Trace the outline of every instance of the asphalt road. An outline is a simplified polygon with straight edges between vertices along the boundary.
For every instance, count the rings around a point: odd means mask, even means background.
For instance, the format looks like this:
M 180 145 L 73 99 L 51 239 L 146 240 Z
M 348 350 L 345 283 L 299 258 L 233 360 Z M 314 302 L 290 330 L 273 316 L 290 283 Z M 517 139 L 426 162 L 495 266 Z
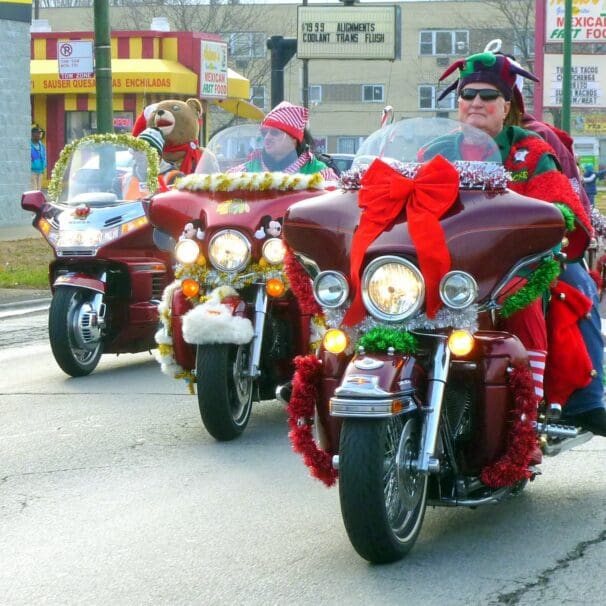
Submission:
M 0 334 L 17 333 L 28 336 L 27 341 L 0 345 L 0 603 L 11 605 L 50 604 L 329 604 L 376 605 L 600 604 L 606 591 L 603 563 L 606 557 L 606 439 L 597 438 L 578 449 L 543 463 L 543 474 L 518 497 L 498 506 L 476 509 L 429 509 L 418 543 L 406 560 L 387 566 L 373 566 L 360 559 L 351 548 L 341 522 L 337 491 L 312 480 L 288 444 L 285 413 L 275 401 L 257 406 L 245 435 L 234 443 L 217 444 L 203 431 L 194 397 L 187 395 L 184 384 L 166 378 L 148 354 L 104 357 L 96 373 L 81 379 L 67 378 L 56 365 L 40 328 L 46 321 L 45 315 L 31 316 L 17 331 L 12 320 L 0 319 Z

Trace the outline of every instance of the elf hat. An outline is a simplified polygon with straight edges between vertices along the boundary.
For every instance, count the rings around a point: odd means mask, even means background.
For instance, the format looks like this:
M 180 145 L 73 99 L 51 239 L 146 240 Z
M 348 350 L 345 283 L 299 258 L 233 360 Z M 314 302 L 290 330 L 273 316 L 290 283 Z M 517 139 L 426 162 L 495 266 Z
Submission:
M 442 99 L 455 89 L 459 91 L 470 83 L 479 82 L 484 82 L 492 84 L 501 92 L 507 101 L 511 99 L 518 75 L 539 82 L 538 78 L 533 74 L 525 70 L 504 55 L 496 55 L 491 52 L 483 52 L 457 61 L 444 72 L 439 80 L 442 81 L 458 68 L 459 70 L 459 78 L 441 93 L 437 100 Z
M 153 148 L 157 151 L 160 156 L 162 155 L 164 144 L 164 138 L 160 130 L 156 128 L 147 128 L 139 134 L 137 138 L 145 141 Z
M 301 143 L 304 136 L 304 132 L 307 122 L 309 113 L 307 109 L 301 106 L 294 105 L 286 101 L 283 101 L 271 110 L 266 116 L 261 124 L 261 128 L 276 128 L 287 133 Z

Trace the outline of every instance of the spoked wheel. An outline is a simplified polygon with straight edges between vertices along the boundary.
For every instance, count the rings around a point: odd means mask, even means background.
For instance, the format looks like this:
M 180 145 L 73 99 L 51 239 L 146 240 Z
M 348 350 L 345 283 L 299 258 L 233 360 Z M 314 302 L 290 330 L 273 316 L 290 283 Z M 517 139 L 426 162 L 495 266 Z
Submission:
M 96 367 L 103 351 L 101 332 L 96 311 L 92 307 L 91 301 L 95 294 L 91 291 L 72 287 L 59 287 L 56 291 L 52 299 L 49 312 L 49 339 L 54 358 L 64 372 L 74 377 L 89 375 Z
M 247 376 L 249 345 L 239 345 L 220 344 L 216 345 L 201 345 L 197 346 L 196 363 L 197 396 L 202 421 L 208 432 L 218 441 L 228 441 L 240 436 L 248 424 L 252 407 L 253 380 Z
M 391 562 L 404 557 L 414 544 L 421 528 L 426 506 L 427 488 L 427 475 L 416 474 L 411 463 L 417 459 L 420 445 L 419 419 L 409 416 L 398 416 L 386 420 L 346 419 L 341 430 L 339 462 L 339 489 L 342 514 L 349 539 L 360 556 L 372 562 L 383 563 Z

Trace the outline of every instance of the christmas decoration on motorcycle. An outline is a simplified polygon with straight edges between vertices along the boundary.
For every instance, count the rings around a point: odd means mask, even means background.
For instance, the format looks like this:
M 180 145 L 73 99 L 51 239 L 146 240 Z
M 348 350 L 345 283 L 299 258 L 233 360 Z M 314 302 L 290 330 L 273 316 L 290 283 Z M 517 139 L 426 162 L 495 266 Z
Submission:
M 551 290 L 551 300 L 547 312 L 548 342 L 548 352 L 545 373 L 545 393 L 550 403 L 565 404 L 574 391 L 587 386 L 591 381 L 592 362 L 579 327 L 579 321 L 585 319 L 592 307 L 592 301 L 577 289 L 561 280 Z
M 178 182 L 177 189 L 195 192 L 202 191 L 220 192 L 235 191 L 267 191 L 271 190 L 284 191 L 297 191 L 311 189 L 324 189 L 324 178 L 318 172 L 312 175 L 298 174 L 290 174 L 278 172 L 260 172 L 254 173 L 244 172 L 238 173 L 214 173 L 209 175 L 197 174 L 187 175 Z
M 375 327 L 361 337 L 356 344 L 356 348 L 361 347 L 367 352 L 386 352 L 389 348 L 393 348 L 394 353 L 410 354 L 416 352 L 418 347 L 417 340 L 413 334 L 397 330 L 391 328 Z
M 65 171 L 76 149 L 83 146 L 105 143 L 131 149 L 145 153 L 147 160 L 147 178 L 146 183 L 148 192 L 153 193 L 158 189 L 158 177 L 159 165 L 157 153 L 145 140 L 141 140 L 127 134 L 116 134 L 110 133 L 89 135 L 66 145 L 61 152 L 59 158 L 53 168 L 47 194 L 52 201 L 59 198 L 63 190 Z
M 480 480 L 487 486 L 494 489 L 515 485 L 519 481 L 530 478 L 532 473 L 529 467 L 533 453 L 538 447 L 535 426 L 538 403 L 534 388 L 534 382 L 530 368 L 523 365 L 515 366 L 509 376 L 509 384 L 512 391 L 514 406 L 512 413 L 512 421 L 508 439 L 508 444 L 505 454 L 497 461 L 483 469 L 480 475 Z
M 82 220 L 86 219 L 89 215 L 91 211 L 90 207 L 84 204 L 81 204 L 73 211 L 72 216 L 78 219 L 82 219 Z
M 181 367 L 176 361 L 174 353 L 172 334 L 171 313 L 173 296 L 181 287 L 181 280 L 175 280 L 164 289 L 161 302 L 158 308 L 161 328 L 156 332 L 155 340 L 159 347 L 154 351 L 154 356 L 160 365 L 163 373 L 172 378 L 185 380 L 190 394 L 195 394 L 195 388 L 196 378 L 194 373 Z
M 351 326 L 362 320 L 366 313 L 362 300 L 360 285 L 360 271 L 367 248 L 382 232 L 392 227 L 398 216 L 405 210 L 410 235 L 417 251 L 419 265 L 426 284 L 426 314 L 432 319 L 441 305 L 438 288 L 440 280 L 450 269 L 450 256 L 439 220 L 451 207 L 457 198 L 459 189 L 459 175 L 451 163 L 439 155 L 421 165 L 414 179 L 403 176 L 383 161 L 375 159 L 362 178 L 358 202 L 362 211 L 359 224 L 352 241 L 350 271 L 353 300 L 343 320 L 344 324 Z
M 292 394 L 286 409 L 288 414 L 289 436 L 294 451 L 302 455 L 305 464 L 310 470 L 312 476 L 318 479 L 329 487 L 334 485 L 338 475 L 332 464 L 332 457 L 330 453 L 319 447 L 313 436 L 313 429 L 315 410 L 315 404 L 319 397 L 319 382 L 321 374 L 321 362 L 315 355 L 311 354 L 307 356 L 297 356 L 294 361 L 295 371 L 293 378 Z
M 254 235 L 256 239 L 263 239 L 267 237 L 280 237 L 282 232 L 282 226 L 283 220 L 281 217 L 273 219 L 269 214 L 262 217 L 260 226 L 256 231 Z

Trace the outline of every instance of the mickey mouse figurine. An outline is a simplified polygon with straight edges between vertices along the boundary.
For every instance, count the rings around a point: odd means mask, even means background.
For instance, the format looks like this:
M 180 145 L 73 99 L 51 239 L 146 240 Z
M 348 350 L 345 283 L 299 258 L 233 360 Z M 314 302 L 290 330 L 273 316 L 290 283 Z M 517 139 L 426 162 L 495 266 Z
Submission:
M 273 219 L 270 215 L 265 215 L 261 220 L 261 225 L 258 230 L 254 233 L 256 239 L 262 239 L 266 237 L 279 237 L 282 232 L 282 218 Z
M 185 225 L 182 233 L 179 238 L 180 240 L 189 239 L 194 239 L 203 240 L 205 233 L 203 229 L 201 221 L 199 219 L 195 219 Z

